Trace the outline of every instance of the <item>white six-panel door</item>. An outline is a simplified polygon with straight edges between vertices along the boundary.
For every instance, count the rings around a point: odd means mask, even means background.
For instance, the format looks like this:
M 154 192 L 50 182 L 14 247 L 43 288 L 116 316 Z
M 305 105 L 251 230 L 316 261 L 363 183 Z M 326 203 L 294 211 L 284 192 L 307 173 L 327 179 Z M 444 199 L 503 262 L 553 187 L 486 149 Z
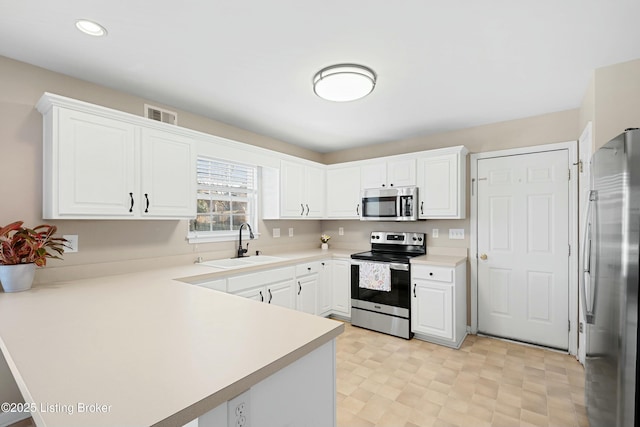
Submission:
M 569 239 L 569 199 L 568 150 L 553 151 L 482 159 L 478 160 L 477 204 L 478 303 L 478 332 L 563 349 L 568 349 Z

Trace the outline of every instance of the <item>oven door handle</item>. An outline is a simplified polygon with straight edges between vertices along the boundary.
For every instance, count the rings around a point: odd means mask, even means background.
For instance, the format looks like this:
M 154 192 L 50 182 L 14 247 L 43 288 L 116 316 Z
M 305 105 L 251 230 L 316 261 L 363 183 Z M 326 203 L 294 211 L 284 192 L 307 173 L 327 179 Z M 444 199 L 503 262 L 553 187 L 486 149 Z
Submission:
M 410 264 L 406 263 L 381 262 L 379 261 L 371 261 L 357 260 L 359 261 L 352 260 L 351 263 L 353 265 L 360 265 L 364 263 L 388 264 L 391 270 L 408 271 L 410 270 Z

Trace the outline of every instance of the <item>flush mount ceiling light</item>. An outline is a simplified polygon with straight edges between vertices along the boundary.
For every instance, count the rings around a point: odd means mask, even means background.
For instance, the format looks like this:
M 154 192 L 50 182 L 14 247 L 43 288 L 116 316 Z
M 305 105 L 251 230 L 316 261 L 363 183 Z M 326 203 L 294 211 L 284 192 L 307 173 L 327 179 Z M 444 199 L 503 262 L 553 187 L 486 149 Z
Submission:
M 354 64 L 339 64 L 324 68 L 315 75 L 313 81 L 314 92 L 320 97 L 327 100 L 339 102 L 343 102 L 355 100 L 362 98 L 371 93 L 375 86 L 377 77 L 373 70 L 365 66 Z
M 76 20 L 76 28 L 86 34 L 97 37 L 107 36 L 107 31 L 104 27 L 97 23 L 89 20 L 84 19 Z

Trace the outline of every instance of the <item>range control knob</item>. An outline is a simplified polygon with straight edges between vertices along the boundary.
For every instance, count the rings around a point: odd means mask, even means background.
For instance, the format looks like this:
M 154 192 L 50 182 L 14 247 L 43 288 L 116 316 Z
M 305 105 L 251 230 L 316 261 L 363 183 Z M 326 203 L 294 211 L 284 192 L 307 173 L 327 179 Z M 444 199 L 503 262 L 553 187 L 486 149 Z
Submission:
M 414 236 L 412 239 L 413 241 L 417 241 L 418 239 Z
M 420 238 L 419 236 L 418 241 L 422 241 L 423 240 L 421 236 Z

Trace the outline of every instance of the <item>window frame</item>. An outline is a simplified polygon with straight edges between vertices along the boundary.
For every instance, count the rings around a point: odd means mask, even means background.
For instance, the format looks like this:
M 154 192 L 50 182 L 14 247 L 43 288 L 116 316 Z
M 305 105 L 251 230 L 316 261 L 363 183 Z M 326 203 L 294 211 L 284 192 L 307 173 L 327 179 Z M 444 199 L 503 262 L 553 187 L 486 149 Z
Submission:
M 256 238 L 260 235 L 258 228 L 259 204 L 259 166 L 217 158 L 205 155 L 198 155 L 196 162 L 202 161 L 223 163 L 224 164 L 248 168 L 253 171 L 253 189 L 247 191 L 248 207 L 252 208 L 247 215 L 249 219 L 248 221 Z M 200 231 L 192 231 L 191 228 L 192 219 L 187 222 L 187 239 L 190 244 L 197 243 L 207 243 L 233 241 L 238 240 L 238 230 Z M 219 190 L 220 186 L 204 186 L 196 181 L 196 188 L 198 189 Z M 196 192 L 196 204 L 201 199 Z M 228 187 L 229 193 L 233 192 L 233 187 Z M 196 180 L 200 177 L 196 171 Z

